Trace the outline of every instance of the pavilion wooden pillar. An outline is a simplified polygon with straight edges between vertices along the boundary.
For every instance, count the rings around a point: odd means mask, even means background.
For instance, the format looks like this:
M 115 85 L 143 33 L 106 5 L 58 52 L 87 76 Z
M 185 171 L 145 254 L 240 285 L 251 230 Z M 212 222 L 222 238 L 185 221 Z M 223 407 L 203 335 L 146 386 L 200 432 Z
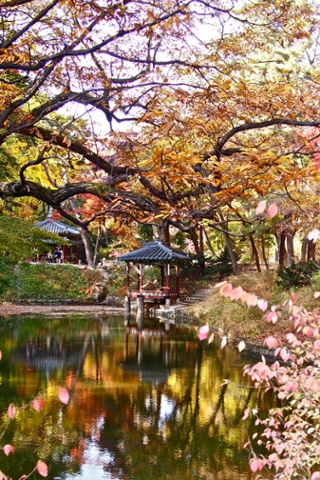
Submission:
M 125 296 L 124 303 L 124 308 L 125 322 L 127 321 L 131 311 L 131 307 L 130 290 L 130 265 L 128 262 L 126 265 L 126 291 L 127 295 Z
M 168 263 L 165 265 L 166 275 L 166 296 L 165 303 L 166 305 L 170 305 L 170 263 Z
M 176 266 L 176 288 L 177 298 L 177 302 L 180 301 L 180 275 L 181 271 L 180 267 L 180 263 L 179 262 Z

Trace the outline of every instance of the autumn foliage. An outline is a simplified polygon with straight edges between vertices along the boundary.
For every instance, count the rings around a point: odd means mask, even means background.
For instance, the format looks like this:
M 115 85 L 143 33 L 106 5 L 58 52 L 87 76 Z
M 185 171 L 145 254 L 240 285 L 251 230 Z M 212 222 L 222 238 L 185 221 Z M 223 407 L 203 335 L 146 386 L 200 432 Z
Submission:
M 291 298 L 282 305 L 268 305 L 267 301 L 238 287 L 233 288 L 232 284 L 224 282 L 216 287 L 220 287 L 220 294 L 232 300 L 245 302 L 249 306 L 258 306 L 265 314 L 265 321 L 273 324 L 284 322 L 291 327 L 285 337 L 280 338 L 270 335 L 265 338 L 261 347 L 268 350 L 268 359 L 262 353 L 260 361 L 244 368 L 244 374 L 250 377 L 254 387 L 267 391 L 272 390 L 278 399 L 277 405 L 270 409 L 266 418 L 259 418 L 259 410 L 247 408 L 244 413 L 243 420 L 252 415 L 255 419 L 255 425 L 260 427 L 260 433 L 256 432 L 245 446 L 249 449 L 249 459 L 251 471 L 256 474 L 256 479 L 266 479 L 287 480 L 303 478 L 313 480 L 320 478 L 320 440 L 319 419 L 320 383 L 320 315 L 318 311 L 308 311 L 302 306 L 296 305 L 296 296 L 292 293 Z M 209 325 L 200 327 L 198 336 L 200 340 L 213 341 Z M 225 347 L 230 340 L 226 335 L 221 338 L 221 348 Z M 239 352 L 245 351 L 247 344 L 241 340 L 238 344 Z M 265 454 L 256 454 L 256 445 L 264 447 Z M 315 292 L 315 298 L 319 297 L 319 292 Z
M 22 480 L 28 478 L 35 472 L 36 472 L 43 477 L 47 477 L 49 472 L 48 466 L 43 460 L 39 459 L 35 467 L 32 471 L 27 474 L 22 475 L 18 480 Z M 58 397 L 61 402 L 66 405 L 69 403 L 70 397 L 68 390 L 66 388 L 59 386 L 58 389 Z M 44 399 L 41 397 L 36 397 L 31 403 L 32 409 L 39 413 L 44 407 Z M 13 420 L 15 418 L 16 414 L 19 409 L 15 404 L 12 403 L 8 406 L 7 413 L 9 420 Z M 11 444 L 7 444 L 2 447 L 2 449 L 5 455 L 14 454 L 14 448 Z M 11 478 L 7 476 L 2 472 L 0 470 L 0 478 L 11 480 Z M 0 353 L 0 360 L 2 355 Z

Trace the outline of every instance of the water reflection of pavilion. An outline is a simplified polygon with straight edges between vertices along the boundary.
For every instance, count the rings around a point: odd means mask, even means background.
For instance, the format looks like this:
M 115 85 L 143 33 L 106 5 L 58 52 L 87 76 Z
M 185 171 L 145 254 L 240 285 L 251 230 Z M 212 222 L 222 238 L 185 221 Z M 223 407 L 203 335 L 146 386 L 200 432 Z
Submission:
M 122 367 L 125 371 L 138 374 L 140 381 L 155 385 L 163 384 L 168 380 L 171 370 L 169 363 L 169 343 L 168 332 L 158 328 L 145 328 L 140 330 L 138 326 L 127 326 L 125 335 L 126 339 L 125 359 L 122 364 Z M 130 351 L 129 346 L 130 337 L 135 338 L 135 349 Z M 158 349 L 154 349 L 150 355 L 150 343 L 156 344 Z

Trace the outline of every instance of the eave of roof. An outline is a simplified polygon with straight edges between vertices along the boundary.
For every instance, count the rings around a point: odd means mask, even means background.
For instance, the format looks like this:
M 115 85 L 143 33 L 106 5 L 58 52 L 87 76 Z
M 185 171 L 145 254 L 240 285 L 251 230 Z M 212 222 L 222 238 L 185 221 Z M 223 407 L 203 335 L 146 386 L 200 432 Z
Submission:
M 38 222 L 34 225 L 37 227 L 42 228 L 51 233 L 54 234 L 66 236 L 70 235 L 73 236 L 80 237 L 81 235 L 80 230 L 74 227 L 70 226 L 58 221 L 55 221 L 51 219 L 46 219 L 46 220 L 39 222 Z
M 186 254 L 182 252 L 172 248 L 164 245 L 158 241 L 146 243 L 142 248 L 129 252 L 118 257 L 117 260 L 120 261 L 140 263 L 160 263 L 177 262 L 190 261 L 190 257 Z

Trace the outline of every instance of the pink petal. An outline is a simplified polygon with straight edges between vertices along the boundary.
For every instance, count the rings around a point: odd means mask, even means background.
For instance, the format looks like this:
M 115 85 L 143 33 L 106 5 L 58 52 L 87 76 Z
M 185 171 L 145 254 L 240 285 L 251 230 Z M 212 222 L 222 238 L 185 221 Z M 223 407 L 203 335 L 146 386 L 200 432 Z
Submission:
M 59 387 L 58 392 L 58 397 L 61 402 L 65 404 L 67 404 L 68 403 L 70 398 L 69 393 L 65 388 L 61 387 Z
M 260 299 L 259 299 L 257 304 L 260 309 L 260 310 L 264 312 L 268 307 L 268 302 L 266 300 Z
M 250 461 L 250 467 L 251 471 L 255 473 L 256 472 L 262 470 L 263 466 L 264 466 L 263 461 L 255 458 Z
M 254 294 L 250 294 L 248 298 L 247 299 L 247 305 L 250 306 L 256 306 L 258 302 L 258 299 L 256 295 Z
M 241 286 L 239 286 L 237 287 L 231 291 L 230 296 L 231 299 L 235 300 L 239 300 L 241 298 L 243 294 L 243 290 Z
M 226 284 L 220 288 L 220 294 L 226 297 L 229 297 L 231 294 L 233 289 L 232 284 L 228 283 Z
M 199 328 L 198 335 L 199 340 L 201 341 L 206 339 L 209 333 L 209 326 L 205 325 L 206 326 L 202 326 Z
M 10 453 L 14 453 L 14 448 L 11 446 L 13 445 L 7 444 L 3 447 L 3 450 L 6 456 L 7 454 L 7 457 Z
M 226 345 L 228 340 L 227 337 L 223 337 L 221 343 L 221 349 L 223 349 Z
M 273 204 L 269 206 L 268 211 L 268 215 L 271 220 L 278 212 L 278 209 L 276 204 Z
M 259 202 L 258 206 L 257 207 L 255 212 L 257 216 L 258 215 L 264 212 L 267 203 L 266 200 L 262 200 L 264 201 Z
M 39 460 L 38 459 L 37 465 L 36 467 L 39 474 L 44 477 L 47 477 L 48 473 L 48 466 L 43 461 Z
M 36 399 L 38 398 L 35 398 L 32 403 L 33 409 L 38 412 L 40 412 L 44 407 L 44 400 L 42 398 Z
M 13 419 L 15 416 L 16 412 L 16 408 L 14 404 L 12 403 L 11 403 L 8 408 L 7 412 L 10 419 Z
M 274 337 L 272 336 L 270 336 L 265 339 L 264 344 L 265 345 L 270 349 L 275 349 L 277 348 L 279 344 L 278 340 Z

